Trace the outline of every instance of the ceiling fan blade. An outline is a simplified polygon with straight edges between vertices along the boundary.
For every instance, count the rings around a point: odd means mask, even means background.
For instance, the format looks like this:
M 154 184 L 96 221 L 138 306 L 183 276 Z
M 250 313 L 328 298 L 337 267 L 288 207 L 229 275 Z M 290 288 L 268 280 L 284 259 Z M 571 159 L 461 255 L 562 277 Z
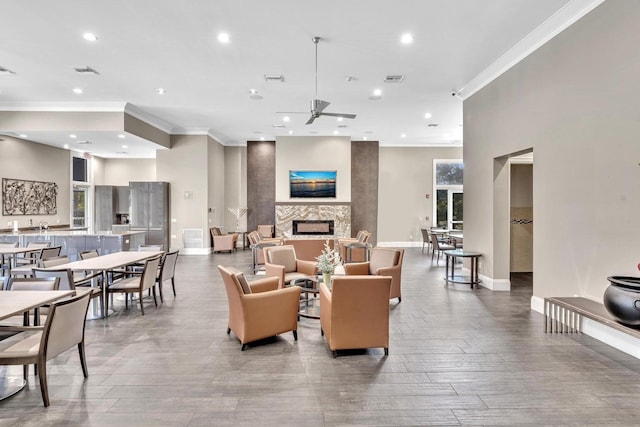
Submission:
M 309 114 L 309 112 L 307 111 L 304 112 L 300 111 L 291 112 L 283 111 L 278 111 L 274 114 Z
M 312 112 L 321 113 L 326 107 L 330 105 L 330 102 L 325 101 L 317 99 L 315 99 L 311 101 L 311 110 Z
M 326 116 L 339 117 L 351 119 L 357 118 L 355 114 L 339 113 L 318 113 L 321 115 Z
M 311 116 L 307 122 L 305 124 L 307 125 L 312 124 L 317 117 L 317 115 L 311 115 Z

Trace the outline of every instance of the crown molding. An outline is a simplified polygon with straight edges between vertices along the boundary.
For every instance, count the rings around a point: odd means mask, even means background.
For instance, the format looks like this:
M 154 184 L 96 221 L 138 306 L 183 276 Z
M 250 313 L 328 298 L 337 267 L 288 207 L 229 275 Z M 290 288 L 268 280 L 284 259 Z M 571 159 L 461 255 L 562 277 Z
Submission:
M 573 0 L 567 4 L 506 52 L 459 90 L 455 91 L 455 96 L 464 100 L 480 90 L 564 30 L 601 4 L 607 0 Z
M 130 115 L 168 134 L 171 134 L 173 129 L 174 129 L 174 125 L 165 120 L 146 112 L 132 104 L 126 103 L 124 110 L 125 113 Z
M 17 111 L 34 112 L 38 111 L 51 112 L 124 112 L 127 103 L 121 102 L 95 102 L 80 103 L 58 102 L 54 103 L 50 102 L 22 102 L 20 103 L 0 103 L 0 111 Z

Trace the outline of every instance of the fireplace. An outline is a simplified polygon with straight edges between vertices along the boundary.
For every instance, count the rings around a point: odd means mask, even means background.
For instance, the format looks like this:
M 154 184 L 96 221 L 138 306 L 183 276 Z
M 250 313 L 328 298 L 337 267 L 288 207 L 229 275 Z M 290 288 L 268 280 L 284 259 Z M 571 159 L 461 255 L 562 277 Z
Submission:
M 334 220 L 292 220 L 292 235 L 334 235 Z

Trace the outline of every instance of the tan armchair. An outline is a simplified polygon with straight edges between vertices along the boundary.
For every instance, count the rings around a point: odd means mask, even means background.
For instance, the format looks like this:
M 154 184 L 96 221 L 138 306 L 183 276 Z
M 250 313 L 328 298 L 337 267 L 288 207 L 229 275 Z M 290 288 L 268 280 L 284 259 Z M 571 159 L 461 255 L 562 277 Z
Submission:
M 237 242 L 238 238 L 238 234 L 234 233 L 230 234 L 223 234 L 218 227 L 211 227 L 210 230 L 212 239 L 213 247 L 213 252 L 232 252 L 236 250 Z
M 283 238 L 263 238 L 258 231 L 253 231 L 248 234 L 248 238 L 252 252 L 252 266 L 254 274 L 260 269 L 260 266 L 264 266 L 265 261 L 263 249 L 270 246 L 278 246 L 283 244 Z
M 284 287 L 289 284 L 292 280 L 315 275 L 317 274 L 317 263 L 313 261 L 302 260 L 297 258 L 295 248 L 291 245 L 284 245 L 264 248 L 265 260 L 265 271 L 267 277 L 277 277 L 279 280 L 279 287 Z
M 244 351 L 248 343 L 290 331 L 294 332 L 294 340 L 297 340 L 297 324 L 299 304 L 301 289 L 297 287 L 278 289 L 280 283 L 276 277 L 264 278 L 247 283 L 243 274 L 232 269 L 218 265 L 219 271 L 223 280 L 229 304 L 229 316 L 227 334 L 233 331 L 242 344 L 241 350 Z M 246 291 L 242 289 L 244 283 Z
M 337 240 L 341 257 L 345 262 L 360 261 L 368 261 L 367 252 L 371 233 L 365 230 L 359 230 L 355 238 L 338 238 Z
M 338 350 L 382 347 L 386 357 L 389 346 L 389 306 L 388 299 L 392 278 L 383 276 L 335 276 L 332 281 L 332 291 L 324 283 L 320 283 L 320 316 L 321 332 L 326 338 L 327 343 L 335 358 Z
M 375 247 L 371 250 L 370 261 L 361 263 L 352 263 L 344 264 L 345 272 L 348 275 L 368 275 L 391 276 L 392 280 L 389 299 L 396 298 L 401 302 L 401 272 L 404 253 L 404 249 L 396 249 Z
M 275 226 L 270 224 L 266 224 L 268 225 L 257 225 L 257 231 L 262 238 L 273 238 L 274 236 Z

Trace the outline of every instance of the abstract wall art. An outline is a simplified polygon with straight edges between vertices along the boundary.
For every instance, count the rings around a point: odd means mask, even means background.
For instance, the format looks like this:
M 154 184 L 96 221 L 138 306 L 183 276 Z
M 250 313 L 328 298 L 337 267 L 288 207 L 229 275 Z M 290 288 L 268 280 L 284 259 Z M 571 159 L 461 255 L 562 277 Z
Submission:
M 57 213 L 57 184 L 53 182 L 45 182 L 3 178 L 2 182 L 3 216 L 28 215 L 52 215 Z

